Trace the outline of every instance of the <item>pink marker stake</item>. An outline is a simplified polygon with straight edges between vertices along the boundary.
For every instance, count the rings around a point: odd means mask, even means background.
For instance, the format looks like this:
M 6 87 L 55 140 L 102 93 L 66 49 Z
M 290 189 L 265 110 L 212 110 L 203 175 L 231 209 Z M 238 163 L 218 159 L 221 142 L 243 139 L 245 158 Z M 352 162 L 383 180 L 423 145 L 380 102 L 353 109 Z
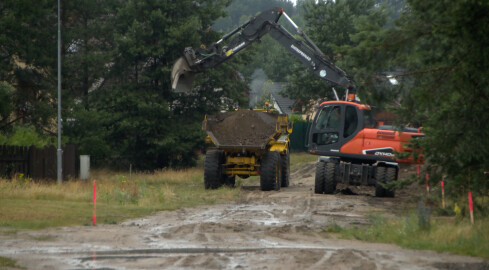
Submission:
M 93 180 L 93 208 L 92 225 L 95 226 L 96 224 L 96 180 Z
M 430 192 L 429 181 L 429 175 L 430 174 L 426 173 L 426 189 L 428 193 Z
M 444 182 L 442 179 L 441 183 L 441 187 L 442 201 L 442 208 L 445 208 L 445 199 L 444 186 Z
M 469 204 L 470 216 L 471 224 L 474 224 L 473 207 L 472 195 L 471 192 L 468 192 L 468 200 Z

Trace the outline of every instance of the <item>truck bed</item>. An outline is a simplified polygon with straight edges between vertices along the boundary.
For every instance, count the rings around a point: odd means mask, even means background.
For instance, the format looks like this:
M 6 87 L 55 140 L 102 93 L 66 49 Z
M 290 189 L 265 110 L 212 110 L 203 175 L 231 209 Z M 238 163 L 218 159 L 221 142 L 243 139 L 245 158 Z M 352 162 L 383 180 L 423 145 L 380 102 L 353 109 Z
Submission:
M 270 140 L 277 134 L 277 121 L 279 114 L 270 112 L 251 110 L 239 110 L 235 111 L 222 113 L 210 116 L 207 116 L 203 123 L 203 130 L 205 130 L 216 146 L 218 148 L 230 148 L 265 149 Z

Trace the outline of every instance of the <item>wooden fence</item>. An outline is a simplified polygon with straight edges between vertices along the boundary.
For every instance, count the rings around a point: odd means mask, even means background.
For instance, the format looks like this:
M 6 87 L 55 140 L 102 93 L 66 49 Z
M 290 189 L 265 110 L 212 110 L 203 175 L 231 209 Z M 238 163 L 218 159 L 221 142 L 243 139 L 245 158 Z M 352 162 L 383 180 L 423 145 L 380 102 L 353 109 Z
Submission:
M 57 149 L 53 146 L 48 146 L 41 149 L 31 146 L 32 147 L 9 146 L 4 145 L 0 147 L 0 177 L 5 178 L 11 178 L 21 173 L 34 179 L 57 179 Z M 72 178 L 77 178 L 78 175 L 77 150 L 75 145 L 66 145 L 63 149 L 63 179 Z

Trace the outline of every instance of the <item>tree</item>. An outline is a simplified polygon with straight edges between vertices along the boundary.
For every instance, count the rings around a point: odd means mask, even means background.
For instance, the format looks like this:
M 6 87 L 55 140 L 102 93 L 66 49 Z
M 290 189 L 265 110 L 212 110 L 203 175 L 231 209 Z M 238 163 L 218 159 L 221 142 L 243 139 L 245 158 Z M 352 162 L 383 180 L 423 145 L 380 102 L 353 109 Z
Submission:
M 65 107 L 72 107 L 78 104 L 88 111 L 90 108 L 89 95 L 89 91 L 94 91 L 103 86 L 109 69 L 107 64 L 111 62 L 110 53 L 114 45 L 111 26 L 113 22 L 113 16 L 109 16 L 115 11 L 115 5 L 114 1 L 83 0 L 81 1 L 67 1 L 63 6 L 63 56 L 63 79 L 64 99 Z
M 341 0 L 332 1 L 332 0 L 319 1 L 305 0 L 302 4 L 304 11 L 304 18 L 306 21 L 306 33 L 322 51 L 330 61 L 346 71 L 352 77 L 357 66 L 352 67 L 344 60 L 345 56 L 341 54 L 339 49 L 343 46 L 354 46 L 358 43 L 350 37 L 359 31 L 354 24 L 356 18 L 366 16 L 371 19 L 378 15 L 374 0 L 355 0 L 351 1 Z M 289 84 L 286 88 L 286 93 L 292 98 L 308 101 L 326 98 L 333 100 L 334 96 L 330 86 L 326 84 L 309 70 L 302 65 L 296 62 L 290 74 L 287 78 Z M 343 91 L 339 87 L 337 89 L 341 98 Z
M 183 52 L 184 47 L 189 46 L 196 47 L 218 39 L 218 34 L 208 29 L 216 18 L 223 15 L 223 9 L 230 1 L 218 0 L 186 1 L 157 1 L 128 1 L 118 8 L 113 19 L 113 31 L 108 33 L 113 36 L 113 45 L 110 49 L 110 65 L 104 77 L 105 81 L 103 87 L 89 93 L 89 110 L 77 109 L 75 120 L 69 127 L 71 137 L 81 145 L 81 150 L 98 155 L 95 159 L 110 161 L 121 166 L 132 164 L 138 169 L 151 169 L 169 166 L 188 166 L 195 162 L 195 152 L 202 149 L 204 134 L 200 129 L 201 122 L 205 113 L 216 111 L 223 97 L 227 97 L 230 103 L 243 103 L 244 82 L 236 78 L 235 66 L 239 61 L 221 66 L 200 76 L 198 84 L 201 90 L 189 95 L 180 95 L 170 91 L 170 72 L 172 64 Z M 95 74 L 93 69 L 89 74 Z M 93 50 L 89 55 L 97 52 Z
M 52 101 L 56 87 L 56 81 L 52 79 L 56 71 L 56 29 L 55 4 L 45 0 L 35 2 L 22 0 L 6 0 L 0 3 L 0 9 L 2 13 L 0 20 L 0 66 L 0 81 L 4 82 L 13 87 L 14 90 L 9 93 L 11 105 L 15 108 L 15 115 L 12 116 L 12 120 L 7 122 L 1 127 L 3 132 L 11 131 L 14 124 L 31 124 L 39 130 L 49 133 L 56 111 Z
M 296 61 L 291 55 L 270 36 L 266 35 L 259 41 L 253 44 L 244 51 L 240 53 L 248 61 L 240 70 L 245 77 L 250 77 L 256 69 L 263 69 L 268 77 L 274 81 L 280 82 L 285 81 L 286 77 L 291 71 L 291 60 Z M 259 1 L 261 0 L 245 0 L 243 1 L 233 1 L 227 9 L 228 16 L 218 19 L 214 25 L 213 28 L 219 31 L 227 33 L 238 27 L 255 16 L 273 7 L 280 7 L 300 25 L 302 20 L 299 6 L 294 6 L 292 2 L 287 0 Z M 283 18 L 278 22 L 291 33 L 295 33 L 295 29 Z
M 391 44 L 400 48 L 395 55 L 398 61 L 402 59 L 407 71 L 404 76 L 409 78 L 411 84 L 400 112 L 405 119 L 415 119 L 424 125 L 426 137 L 423 142 L 423 148 L 430 163 L 439 166 L 449 178 L 449 190 L 459 195 L 465 195 L 468 189 L 476 193 L 487 194 L 489 183 L 483 173 L 489 166 L 489 142 L 486 138 L 489 134 L 489 129 L 485 123 L 489 120 L 489 116 L 486 111 L 489 104 L 489 79 L 487 75 L 489 54 L 489 39 L 487 35 L 487 25 L 489 25 L 489 3 L 482 1 L 442 1 L 428 2 L 416 0 L 408 0 L 409 8 L 391 32 L 386 36 L 384 44 Z
M 489 168 L 489 143 L 487 139 L 489 128 L 484 124 L 489 118 L 486 112 L 489 102 L 488 70 L 489 42 L 487 35 L 489 4 L 482 1 L 432 1 L 408 0 L 407 5 L 398 20 L 392 21 L 391 27 L 381 27 L 385 20 L 380 20 L 380 16 L 368 19 L 364 16 L 358 17 L 355 22 L 357 32 L 350 36 L 354 45 L 343 46 L 339 49 L 345 56 L 342 60 L 346 66 L 355 67 L 355 81 L 368 93 L 367 98 L 370 102 L 379 102 L 394 98 L 399 101 L 400 107 L 395 108 L 400 123 L 421 123 L 426 137 L 420 142 L 429 165 L 438 167 L 448 178 L 447 190 L 459 196 L 465 196 L 468 189 L 475 193 L 487 194 L 489 183 L 483 172 Z M 384 88 L 379 83 L 380 72 L 398 70 L 395 75 L 400 83 L 395 89 Z
M 63 131 L 70 141 L 79 145 L 79 152 L 92 155 L 94 162 L 122 166 L 131 164 L 140 169 L 153 169 L 168 166 L 187 166 L 195 163 L 196 151 L 202 148 L 204 135 L 200 127 L 204 114 L 214 112 L 223 107 L 229 108 L 246 104 L 246 81 L 237 70 L 246 59 L 246 55 L 237 57 L 232 61 L 201 75 L 197 84 L 201 90 L 189 95 L 175 94 L 170 89 L 170 73 L 172 65 L 186 46 L 196 47 L 216 41 L 221 36 L 210 28 L 216 19 L 225 15 L 224 8 L 230 4 L 230 0 L 137 1 L 97 0 L 85 0 L 62 3 L 63 35 L 62 59 L 63 71 Z M 57 7 L 54 1 L 15 1 L 7 0 L 1 2 L 0 32 L 0 120 L 2 133 L 13 132 L 25 137 L 28 132 L 15 132 L 24 130 L 54 134 L 56 111 L 56 75 Z M 14 135 L 2 136 L 2 142 Z M 24 129 L 16 127 L 25 124 Z

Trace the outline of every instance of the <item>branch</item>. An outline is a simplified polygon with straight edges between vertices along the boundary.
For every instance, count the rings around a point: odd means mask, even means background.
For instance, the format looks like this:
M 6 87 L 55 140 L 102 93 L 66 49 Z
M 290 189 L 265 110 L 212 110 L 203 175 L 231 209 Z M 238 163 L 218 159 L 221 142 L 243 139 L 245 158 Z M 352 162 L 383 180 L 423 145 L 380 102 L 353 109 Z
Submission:
M 11 121 L 0 127 L 0 130 L 3 129 L 8 126 L 19 120 L 25 118 L 22 116 L 20 117 L 19 117 Z
M 443 67 L 439 67 L 422 70 L 415 71 L 411 72 L 403 73 L 395 75 L 389 75 L 389 77 L 393 77 L 394 78 L 398 77 L 402 77 L 420 74 L 428 73 L 432 73 L 440 71 L 449 70 L 453 70 L 456 68 L 452 66 L 445 66 Z M 375 78 L 381 79 L 385 78 L 385 76 L 376 76 Z

